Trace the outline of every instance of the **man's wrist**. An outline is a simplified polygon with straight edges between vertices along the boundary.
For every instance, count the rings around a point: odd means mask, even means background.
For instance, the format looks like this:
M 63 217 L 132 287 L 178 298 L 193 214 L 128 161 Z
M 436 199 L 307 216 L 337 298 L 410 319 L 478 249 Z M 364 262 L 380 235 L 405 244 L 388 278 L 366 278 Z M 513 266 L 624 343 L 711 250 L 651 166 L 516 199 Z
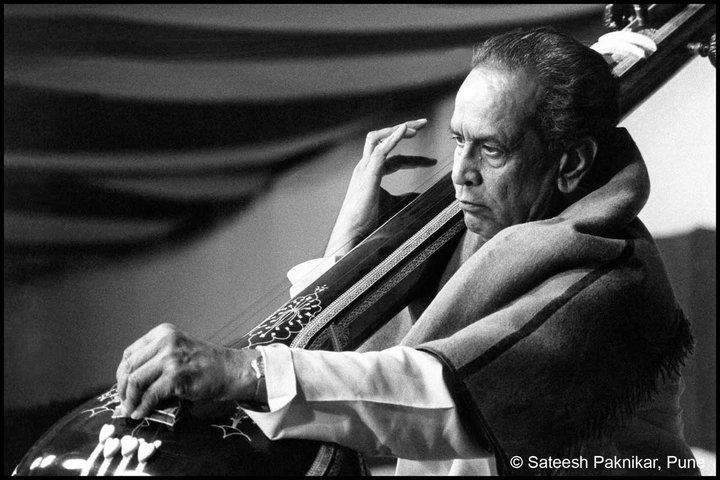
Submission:
M 238 381 L 236 400 L 238 401 L 241 407 L 253 410 L 262 411 L 267 411 L 267 391 L 265 381 L 265 370 L 263 358 L 261 352 L 255 349 L 241 349 L 242 358 L 239 370 L 235 377 Z
M 261 354 L 251 360 L 251 367 L 255 373 L 256 383 L 255 392 L 252 401 L 256 403 L 260 403 L 267 404 L 267 393 L 265 381 L 265 369 L 263 356 Z
M 251 366 L 251 362 L 261 353 L 257 350 L 244 348 L 242 349 L 226 348 L 226 381 L 223 395 L 221 400 L 228 400 L 247 401 L 252 400 L 255 393 L 256 383 L 256 376 L 255 372 Z
M 377 221 L 361 225 L 356 222 L 348 224 L 341 220 L 334 227 L 330 239 L 326 248 L 324 256 L 343 256 L 363 240 L 371 233 L 375 230 Z
M 266 376 L 260 387 L 258 394 L 259 403 L 249 409 L 256 410 L 275 412 L 285 407 L 297 394 L 297 383 L 292 356 L 292 349 L 285 345 L 280 343 L 257 347 L 258 352 L 262 354 L 266 370 Z M 264 408 L 258 408 L 259 404 Z

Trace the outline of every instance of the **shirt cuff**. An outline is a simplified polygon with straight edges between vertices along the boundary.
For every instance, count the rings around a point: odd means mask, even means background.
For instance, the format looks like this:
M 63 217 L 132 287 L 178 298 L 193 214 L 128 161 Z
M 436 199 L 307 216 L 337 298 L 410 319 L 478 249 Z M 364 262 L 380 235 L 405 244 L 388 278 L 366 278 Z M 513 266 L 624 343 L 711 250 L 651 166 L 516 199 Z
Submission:
M 267 392 L 267 401 L 270 412 L 275 412 L 281 409 L 291 402 L 293 398 L 297 395 L 297 385 L 294 367 L 290 348 L 283 344 L 274 344 L 266 346 L 258 346 L 257 350 L 261 353 L 265 367 L 265 380 Z
M 335 256 L 313 259 L 297 265 L 287 272 L 287 277 L 290 281 L 292 285 L 290 289 L 290 295 L 294 297 L 328 270 L 336 263 L 339 257 Z

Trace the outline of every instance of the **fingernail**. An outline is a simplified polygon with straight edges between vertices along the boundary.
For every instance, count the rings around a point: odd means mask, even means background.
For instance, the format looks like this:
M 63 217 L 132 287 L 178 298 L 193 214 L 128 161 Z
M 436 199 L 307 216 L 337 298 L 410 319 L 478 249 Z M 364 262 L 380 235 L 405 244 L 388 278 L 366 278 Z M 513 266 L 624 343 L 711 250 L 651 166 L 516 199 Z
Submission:
M 140 418 L 141 416 L 139 411 L 137 410 L 131 414 L 131 418 L 135 420 L 141 419 Z

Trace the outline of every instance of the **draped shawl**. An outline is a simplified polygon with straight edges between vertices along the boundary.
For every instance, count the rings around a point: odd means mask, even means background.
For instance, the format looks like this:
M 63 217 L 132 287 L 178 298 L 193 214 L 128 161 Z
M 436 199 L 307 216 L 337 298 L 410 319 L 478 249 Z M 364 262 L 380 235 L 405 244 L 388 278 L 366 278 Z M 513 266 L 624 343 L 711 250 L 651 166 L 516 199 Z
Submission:
M 606 443 L 611 433 L 625 427 L 636 411 L 654 397 L 666 376 L 675 375 L 693 346 L 689 323 L 677 304 L 657 248 L 637 216 L 649 196 L 649 181 L 644 161 L 627 131 L 618 128 L 601 142 L 593 169 L 582 182 L 587 193 L 553 218 L 508 227 L 484 244 L 450 278 L 401 342 L 436 355 L 445 365 L 446 380 L 463 415 L 468 420 L 482 445 L 495 454 L 499 474 L 551 473 L 527 468 L 528 456 L 568 458 L 581 452 L 599 452 L 591 446 Z M 524 468 L 509 468 L 508 458 L 518 455 L 525 460 Z M 677 449 L 670 445 L 666 451 L 677 454 Z

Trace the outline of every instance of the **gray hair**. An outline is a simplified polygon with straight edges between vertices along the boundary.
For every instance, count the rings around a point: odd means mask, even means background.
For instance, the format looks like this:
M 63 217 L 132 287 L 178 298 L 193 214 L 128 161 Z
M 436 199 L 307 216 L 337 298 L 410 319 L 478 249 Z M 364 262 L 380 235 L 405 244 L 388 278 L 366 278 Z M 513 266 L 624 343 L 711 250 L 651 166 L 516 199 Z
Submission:
M 522 71 L 529 75 L 544 88 L 544 93 L 537 103 L 533 120 L 538 133 L 550 149 L 565 148 L 573 141 L 587 135 L 598 137 L 605 131 L 616 126 L 619 120 L 619 82 L 612 74 L 609 66 L 601 55 L 578 41 L 549 27 L 541 27 L 525 31 L 514 31 L 491 37 L 474 47 L 472 62 L 472 68 L 482 65 L 513 71 Z

